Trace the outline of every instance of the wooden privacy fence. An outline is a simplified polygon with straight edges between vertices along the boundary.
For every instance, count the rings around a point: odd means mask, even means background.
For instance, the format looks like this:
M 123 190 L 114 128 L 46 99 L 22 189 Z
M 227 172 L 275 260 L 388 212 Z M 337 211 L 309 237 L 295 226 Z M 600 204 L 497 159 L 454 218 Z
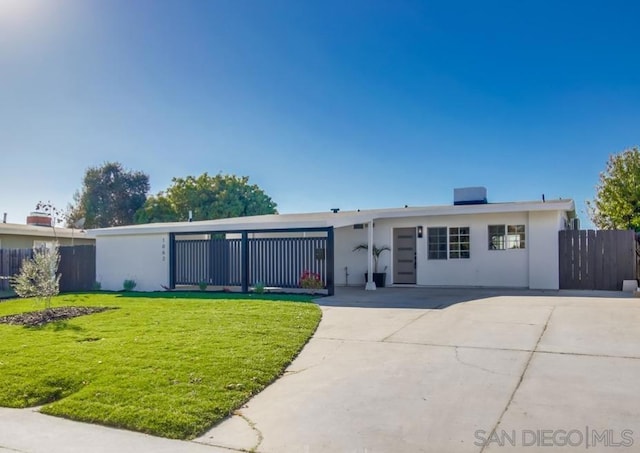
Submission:
M 95 284 L 96 278 L 95 258 L 96 258 L 95 246 L 91 245 L 80 245 L 78 246 L 64 246 L 59 248 L 60 258 L 60 264 L 57 272 L 61 274 L 60 283 L 60 291 L 62 292 L 91 290 Z M 33 249 L 0 249 L 0 290 L 10 290 L 10 283 L 8 278 L 18 273 L 23 260 L 32 258 Z
M 611 290 L 621 290 L 623 280 L 633 280 L 637 278 L 638 264 L 637 251 L 638 247 L 635 232 L 628 230 L 567 230 L 559 232 L 559 278 L 560 289 Z
M 60 263 L 58 272 L 61 274 L 60 283 L 60 291 L 64 292 L 77 291 L 87 291 L 93 289 L 96 281 L 96 249 L 94 245 L 81 245 L 77 246 L 65 246 L 59 248 L 60 254 Z
M 0 291 L 7 291 L 11 289 L 9 278 L 19 272 L 23 260 L 32 258 L 32 249 L 0 249 Z

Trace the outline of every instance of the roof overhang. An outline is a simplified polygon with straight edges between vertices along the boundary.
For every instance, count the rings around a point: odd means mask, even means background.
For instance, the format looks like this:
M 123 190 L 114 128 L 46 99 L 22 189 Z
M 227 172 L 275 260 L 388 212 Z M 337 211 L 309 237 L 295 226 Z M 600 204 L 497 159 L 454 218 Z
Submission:
M 85 231 L 75 229 L 39 226 L 32 225 L 12 224 L 0 224 L 0 235 L 23 236 L 42 237 L 46 237 L 54 239 L 58 238 L 93 239 L 93 236 L 90 237 Z
M 562 200 L 486 204 L 468 205 L 456 205 L 402 208 L 324 213 L 270 215 L 188 222 L 158 223 L 88 230 L 87 233 L 89 237 L 161 234 L 175 233 L 179 234 L 248 231 L 266 231 L 338 228 L 384 219 L 460 215 L 545 211 L 570 212 L 575 210 L 573 199 Z

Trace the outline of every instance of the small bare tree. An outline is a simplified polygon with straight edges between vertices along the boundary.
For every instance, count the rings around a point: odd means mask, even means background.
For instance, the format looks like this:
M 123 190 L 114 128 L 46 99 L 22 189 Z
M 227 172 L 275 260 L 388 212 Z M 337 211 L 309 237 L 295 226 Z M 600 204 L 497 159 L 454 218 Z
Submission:
M 38 247 L 33 249 L 33 258 L 23 261 L 20 272 L 15 276 L 10 279 L 12 285 L 16 293 L 21 297 L 34 297 L 40 302 L 44 302 L 46 311 L 51 308 L 51 298 L 59 293 L 59 286 L 60 274 L 57 274 L 60 258 L 58 248 L 58 244 L 54 243 L 52 247 Z

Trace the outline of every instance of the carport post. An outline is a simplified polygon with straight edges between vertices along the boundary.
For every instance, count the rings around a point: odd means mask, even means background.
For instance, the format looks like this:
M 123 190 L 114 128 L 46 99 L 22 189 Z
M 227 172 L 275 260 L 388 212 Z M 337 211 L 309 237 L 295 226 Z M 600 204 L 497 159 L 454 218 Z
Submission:
M 335 291 L 334 268 L 335 270 L 334 253 L 334 231 L 333 227 L 329 227 L 327 231 L 326 254 L 326 273 L 327 271 L 326 279 L 326 283 L 329 296 L 334 295 Z
M 175 233 L 169 233 L 169 251 L 168 255 L 169 265 L 169 289 L 175 289 L 176 281 L 176 252 L 175 254 L 176 246 Z
M 376 285 L 373 279 L 373 228 L 374 224 L 373 220 L 370 220 L 368 228 L 368 246 L 367 250 L 368 258 L 368 276 L 366 285 L 364 290 L 376 290 Z
M 241 242 L 241 261 L 242 279 L 241 283 L 242 287 L 242 293 L 249 293 L 249 254 L 248 231 L 242 231 Z

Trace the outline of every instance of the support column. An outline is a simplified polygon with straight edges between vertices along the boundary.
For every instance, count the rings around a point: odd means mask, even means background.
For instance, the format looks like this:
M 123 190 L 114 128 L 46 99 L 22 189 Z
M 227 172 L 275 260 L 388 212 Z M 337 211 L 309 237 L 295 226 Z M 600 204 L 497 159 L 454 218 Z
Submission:
M 373 280 L 373 268 L 374 264 L 373 257 L 373 220 L 370 220 L 368 227 L 368 250 L 367 248 L 368 256 L 368 277 L 366 285 L 364 290 L 376 290 L 376 286 Z
M 249 292 L 249 252 L 248 231 L 242 231 L 241 242 L 241 267 L 242 275 L 241 290 L 244 294 Z
M 169 285 L 168 285 L 170 289 L 175 289 L 176 283 L 176 261 L 177 259 L 175 249 L 176 251 L 176 244 L 175 233 L 169 233 L 169 250 L 167 259 L 169 260 Z
M 334 242 L 334 230 L 331 226 L 327 231 L 326 248 L 326 252 L 325 256 L 326 260 L 326 283 L 329 297 L 330 296 L 335 294 L 335 284 L 334 275 L 335 265 Z

